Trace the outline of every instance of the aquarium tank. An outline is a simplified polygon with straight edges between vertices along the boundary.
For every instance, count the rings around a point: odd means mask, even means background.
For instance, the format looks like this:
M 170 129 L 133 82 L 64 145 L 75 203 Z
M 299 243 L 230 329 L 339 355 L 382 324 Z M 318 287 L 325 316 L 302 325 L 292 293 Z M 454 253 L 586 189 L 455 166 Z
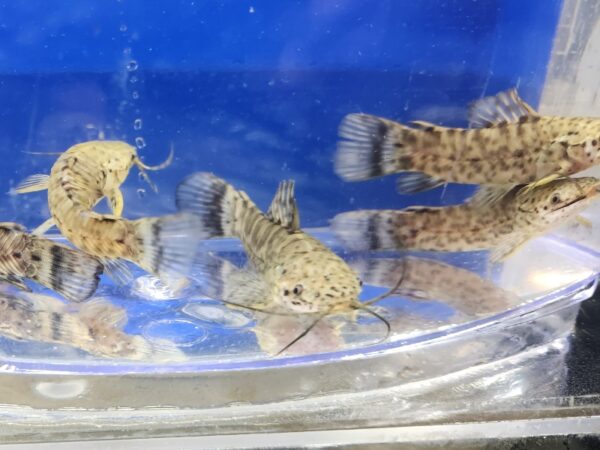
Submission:
M 596 285 L 600 268 L 599 211 L 600 103 L 597 99 L 600 6 L 585 0 L 328 1 L 204 0 L 166 2 L 73 0 L 0 3 L 0 146 L 3 193 L 0 202 L 0 444 L 46 443 L 51 448 L 86 448 L 112 438 L 128 449 L 143 445 L 159 448 L 294 448 L 360 445 L 431 448 L 483 448 L 487 445 L 590 443 L 600 427 Z

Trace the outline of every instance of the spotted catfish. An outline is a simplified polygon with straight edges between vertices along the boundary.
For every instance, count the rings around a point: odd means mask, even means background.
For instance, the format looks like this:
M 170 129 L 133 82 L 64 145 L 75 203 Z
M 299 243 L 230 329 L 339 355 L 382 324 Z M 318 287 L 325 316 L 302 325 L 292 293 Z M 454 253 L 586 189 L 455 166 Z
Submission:
M 506 258 L 528 240 L 549 230 L 574 217 L 598 197 L 600 180 L 592 177 L 580 178 L 559 178 L 534 187 L 519 185 L 500 197 L 497 193 L 497 188 L 483 188 L 469 201 L 462 205 L 443 207 L 412 207 L 401 210 L 361 210 L 339 214 L 332 220 L 332 229 L 349 248 L 364 250 L 408 249 L 438 251 L 468 251 L 492 249 L 491 260 L 498 261 Z
M 394 173 L 409 172 L 398 180 L 398 188 L 401 193 L 413 193 L 432 188 L 446 182 L 494 185 L 510 185 L 531 183 L 539 180 L 571 175 L 600 163 L 600 118 L 541 116 L 519 97 L 516 90 L 512 89 L 474 102 L 470 109 L 470 129 L 450 128 L 419 121 L 407 126 L 387 119 L 365 114 L 351 114 L 345 117 L 339 128 L 340 140 L 335 160 L 336 173 L 347 181 L 359 181 Z
M 98 257 L 115 279 L 126 283 L 132 277 L 120 260 L 127 260 L 133 262 L 145 270 L 164 279 L 185 275 L 193 260 L 196 249 L 194 244 L 199 241 L 197 220 L 190 214 L 178 214 L 132 220 L 122 219 L 123 197 L 120 188 L 132 167 L 136 165 L 144 177 L 148 180 L 145 170 L 157 170 L 167 166 L 172 160 L 172 151 L 165 163 L 154 167 L 145 165 L 139 158 L 135 148 L 122 141 L 90 141 L 75 145 L 59 156 L 49 175 L 32 175 L 14 189 L 18 194 L 48 189 L 48 204 L 52 217 L 33 232 L 40 235 L 55 224 L 64 236 L 76 246 L 91 255 Z M 113 214 L 101 214 L 94 211 L 94 207 L 106 196 Z
M 248 270 L 241 270 L 222 278 L 229 279 L 221 298 L 228 303 L 266 312 L 281 314 L 314 314 L 318 317 L 313 326 L 325 315 L 362 310 L 375 314 L 359 301 L 362 283 L 355 272 L 338 256 L 319 241 L 300 229 L 299 216 L 293 192 L 294 184 L 291 180 L 282 182 L 267 213 L 263 213 L 243 191 L 239 191 L 221 179 L 209 173 L 195 173 L 184 180 L 177 189 L 177 204 L 180 209 L 193 212 L 200 217 L 202 224 L 202 233 L 214 237 L 227 236 L 239 238 L 247 252 L 250 263 Z M 207 277 L 214 281 L 220 277 Z M 370 302 L 381 300 L 377 298 Z
M 32 235 L 22 226 L 16 223 L 2 222 L 0 226 L 0 280 L 17 286 L 22 289 L 27 290 L 24 280 L 30 279 L 58 293 L 71 301 L 81 301 L 90 297 L 96 289 L 99 282 L 99 277 L 103 270 L 103 266 L 97 259 L 82 252 L 41 237 Z

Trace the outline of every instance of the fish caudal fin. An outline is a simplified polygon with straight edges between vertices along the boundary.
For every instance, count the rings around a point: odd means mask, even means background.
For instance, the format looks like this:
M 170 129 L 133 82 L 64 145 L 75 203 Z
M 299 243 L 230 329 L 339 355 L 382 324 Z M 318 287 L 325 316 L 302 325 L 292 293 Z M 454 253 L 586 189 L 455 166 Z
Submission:
M 406 127 L 398 123 L 371 115 L 361 114 L 350 114 L 344 118 L 339 128 L 339 135 L 341 139 L 338 143 L 334 164 L 336 173 L 343 179 L 347 181 L 360 181 L 388 174 L 411 170 L 409 148 L 405 147 L 406 141 L 415 141 L 414 134 L 420 131 Z M 406 157 L 401 156 L 406 152 Z M 407 139 L 408 134 L 412 137 Z
M 29 246 L 31 267 L 28 271 L 27 276 L 42 285 L 55 291 L 69 300 L 77 302 L 87 299 L 96 291 L 103 268 L 102 264 L 95 258 L 82 252 L 41 237 L 31 236 Z
M 193 263 L 199 241 L 206 236 L 202 234 L 201 222 L 195 215 L 187 213 L 181 213 L 155 218 L 145 218 L 134 221 L 135 233 L 138 244 L 137 257 L 132 260 L 145 270 L 160 277 L 166 283 L 179 279 L 188 275 Z
M 189 176 L 182 181 L 177 188 L 176 201 L 177 206 L 180 210 L 193 213 L 200 218 L 202 232 L 208 237 L 236 236 L 235 206 L 241 194 L 225 181 L 210 173 L 204 172 L 198 172 Z
M 358 251 L 371 250 L 387 250 L 402 249 L 403 245 L 395 231 L 399 221 L 398 215 L 402 213 L 398 211 L 359 210 L 340 214 L 334 217 L 331 223 L 331 229 L 347 248 Z

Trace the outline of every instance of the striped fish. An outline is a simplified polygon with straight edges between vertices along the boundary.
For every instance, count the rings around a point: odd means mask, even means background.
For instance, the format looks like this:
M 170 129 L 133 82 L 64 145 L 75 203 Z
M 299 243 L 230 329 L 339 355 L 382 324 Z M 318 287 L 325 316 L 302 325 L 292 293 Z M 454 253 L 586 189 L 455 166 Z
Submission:
M 330 313 L 360 308 L 358 297 L 361 291 L 361 282 L 354 271 L 338 256 L 316 239 L 302 231 L 299 226 L 299 216 L 293 192 L 294 185 L 293 181 L 282 181 L 267 213 L 263 213 L 244 192 L 237 190 L 223 180 L 209 173 L 196 173 L 187 177 L 177 188 L 177 206 L 184 211 L 191 211 L 200 217 L 202 224 L 202 233 L 212 237 L 235 237 L 240 239 L 246 251 L 253 270 L 244 272 L 240 277 L 238 291 L 229 293 L 229 301 L 246 305 L 252 304 L 256 308 L 302 313 Z
M 97 259 L 82 252 L 41 237 L 30 234 L 20 224 L 4 222 L 0 224 L 0 281 L 8 282 L 26 290 L 24 279 L 30 279 L 60 294 L 69 300 L 78 302 L 89 298 L 95 291 L 99 282 L 99 277 L 103 270 L 103 266 Z
M 365 114 L 351 114 L 345 117 L 339 128 L 340 139 L 335 160 L 335 172 L 347 181 L 359 181 L 394 173 L 409 172 L 398 180 L 398 191 L 407 194 L 430 189 L 447 182 L 494 185 L 507 185 L 526 184 L 550 177 L 568 176 L 600 163 L 600 118 L 541 116 L 512 89 L 474 102 L 470 109 L 470 129 L 450 128 L 419 121 L 407 126 L 387 119 Z
M 117 281 L 127 284 L 131 279 L 131 275 L 122 260 L 131 261 L 143 269 L 167 281 L 185 275 L 193 261 L 196 250 L 195 245 L 200 239 L 195 232 L 199 227 L 193 215 L 180 214 L 129 220 L 121 217 L 123 209 L 123 197 L 120 187 L 127 177 L 131 168 L 135 165 L 147 180 L 146 170 L 156 170 L 164 168 L 172 161 L 173 151 L 165 162 L 158 166 L 148 166 L 141 162 L 134 147 L 122 141 L 89 141 L 74 146 L 62 153 L 52 167 L 50 175 L 32 175 L 17 186 L 14 192 L 20 194 L 48 189 L 48 204 L 52 217 L 35 230 L 35 234 L 42 234 L 55 224 L 64 236 L 77 247 L 102 260 L 107 271 Z M 94 207 L 106 196 L 113 214 L 101 214 L 94 211 Z

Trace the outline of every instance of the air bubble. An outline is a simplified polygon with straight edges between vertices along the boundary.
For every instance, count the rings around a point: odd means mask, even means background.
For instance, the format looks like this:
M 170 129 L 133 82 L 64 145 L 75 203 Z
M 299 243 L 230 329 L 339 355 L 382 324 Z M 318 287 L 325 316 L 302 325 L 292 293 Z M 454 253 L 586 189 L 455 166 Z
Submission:
M 134 84 L 138 82 L 138 77 L 134 75 L 132 75 L 129 79 L 130 83 Z
M 127 30 L 127 25 L 123 24 L 122 24 L 119 29 L 122 32 L 126 32 Z
M 132 94 L 132 98 L 135 99 L 139 99 L 139 92 L 137 91 L 133 91 Z
M 132 72 L 136 71 L 138 68 L 138 62 L 135 60 L 130 60 L 127 64 L 126 69 L 127 67 L 127 71 Z
M 146 143 L 144 138 L 142 137 L 136 137 L 135 140 L 135 144 L 138 149 L 142 149 L 146 147 Z
M 137 194 L 140 199 L 142 199 L 144 198 L 146 194 L 146 190 L 142 188 L 138 188 L 140 189 L 137 189 Z
M 252 14 L 255 12 L 255 8 L 252 6 L 250 6 L 249 9 L 249 13 Z
M 138 118 L 134 120 L 133 126 L 134 130 L 141 130 L 143 125 L 142 120 L 143 119 Z

